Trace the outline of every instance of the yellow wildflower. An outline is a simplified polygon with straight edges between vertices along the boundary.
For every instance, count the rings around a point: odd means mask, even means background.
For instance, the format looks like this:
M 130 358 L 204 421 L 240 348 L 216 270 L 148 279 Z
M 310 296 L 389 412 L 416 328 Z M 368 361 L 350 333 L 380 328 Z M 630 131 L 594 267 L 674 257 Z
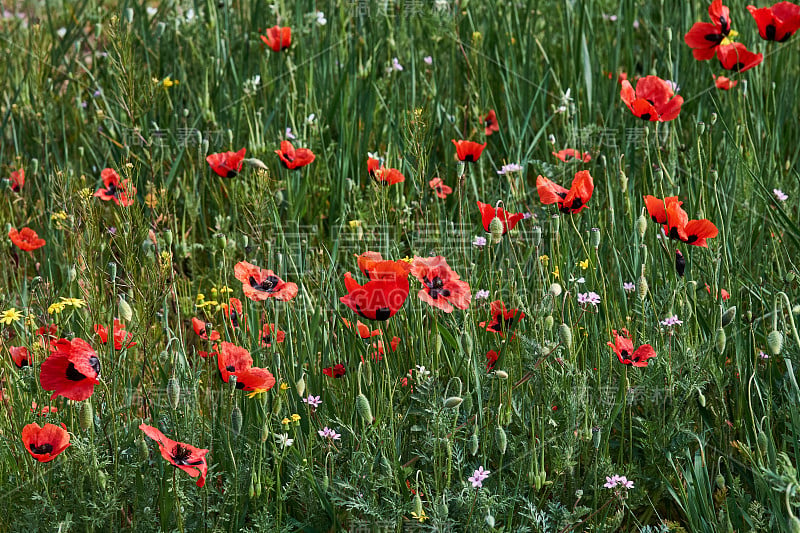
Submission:
M 179 80 L 172 80 L 170 76 L 166 76 L 162 82 L 163 87 L 168 88 L 172 87 L 173 85 L 177 85 L 179 84 Z
M 555 278 L 558 279 L 560 278 L 560 273 L 559 268 L 557 265 L 554 267 L 554 271 L 552 273 Z
M 544 266 L 547 266 L 549 262 L 549 256 L 547 255 L 542 255 L 538 257 L 540 261 Z
M 60 299 L 65 306 L 71 306 L 77 308 L 81 308 L 86 306 L 86 302 L 79 298 L 67 298 L 61 297 Z
M 417 516 L 416 512 L 412 511 L 411 513 L 412 517 L 420 522 L 423 522 L 429 518 L 423 509 L 419 516 L 418 514 Z
M 57 314 L 62 312 L 67 306 L 68 305 L 63 302 L 56 302 L 49 306 L 47 310 L 49 314 Z
M 348 223 L 351 228 L 354 228 L 361 227 L 362 223 L 360 220 L 352 220 Z
M 18 320 L 22 318 L 22 314 L 14 308 L 10 308 L 2 313 L 0 316 L 0 323 L 7 325 L 9 325 L 13 322 Z
M 295 413 L 291 415 L 291 420 L 294 422 L 300 422 L 298 421 L 302 418 L 301 417 L 300 415 Z
M 283 391 L 288 390 L 289 388 L 289 386 L 286 382 L 282 382 L 280 386 L 280 390 Z
M 589 261 L 588 257 L 586 260 L 577 262 L 576 264 L 578 267 L 579 265 L 582 270 L 586 270 L 589 266 L 590 261 Z

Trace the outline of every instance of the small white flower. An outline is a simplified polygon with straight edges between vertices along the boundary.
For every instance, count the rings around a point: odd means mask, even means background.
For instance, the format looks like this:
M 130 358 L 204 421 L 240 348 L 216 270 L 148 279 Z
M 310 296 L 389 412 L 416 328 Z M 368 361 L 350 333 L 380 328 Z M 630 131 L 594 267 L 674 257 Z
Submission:
M 487 244 L 487 240 L 486 238 L 481 236 L 477 236 L 472 242 L 473 245 L 478 247 L 482 247 L 486 245 Z
M 415 364 L 416 368 L 417 376 L 418 380 L 421 376 L 423 378 L 428 376 L 432 373 L 424 367 L 426 366 L 416 365 Z
M 285 137 L 290 140 L 294 140 L 297 138 L 296 137 L 292 132 L 291 128 L 289 127 L 287 127 L 285 131 Z
M 405 69 L 404 68 L 400 63 L 397 57 L 393 58 L 392 63 L 391 70 L 398 71 L 402 71 Z
M 315 113 L 311 113 L 305 120 L 307 124 L 311 125 L 315 122 L 316 118 L 316 117 Z
M 289 438 L 288 434 L 283 433 L 281 434 L 277 434 L 276 437 L 277 442 L 281 445 L 282 448 L 286 448 L 292 446 L 294 439 Z
M 56 32 L 59 37 L 60 38 L 64 38 L 67 32 L 67 30 L 65 27 L 61 27 Z
M 432 56 L 427 56 L 423 58 L 423 61 L 428 65 L 432 65 L 433 61 Z
M 516 163 L 508 163 L 510 164 L 503 165 L 499 171 L 497 171 L 497 175 L 504 175 L 508 173 L 514 172 L 521 171 L 523 167 Z
M 327 24 L 327 20 L 325 17 L 324 12 L 320 11 L 316 11 L 316 21 L 318 25 L 323 26 Z
M 788 199 L 788 195 L 787 195 L 780 189 L 775 188 L 773 191 L 774 194 L 779 201 L 784 202 Z

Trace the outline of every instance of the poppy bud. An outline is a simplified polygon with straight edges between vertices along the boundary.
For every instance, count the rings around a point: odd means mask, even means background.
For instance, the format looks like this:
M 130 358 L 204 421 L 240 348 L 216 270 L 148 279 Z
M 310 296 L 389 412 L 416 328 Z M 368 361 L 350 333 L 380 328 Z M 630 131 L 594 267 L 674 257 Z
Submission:
M 441 335 L 437 333 L 435 337 L 434 338 L 434 352 L 436 357 L 438 357 L 441 351 L 442 345 L 442 339 Z
M 167 230 L 162 231 L 161 236 L 164 242 L 167 249 L 170 249 L 172 245 L 173 241 L 173 234 L 171 230 L 167 229 Z
M 559 233 L 560 223 L 560 218 L 557 214 L 552 217 L 552 223 L 553 231 L 554 235 Z
M 362 393 L 359 393 L 356 399 L 356 411 L 359 416 L 365 424 L 371 425 L 374 419 L 372 413 L 370 404 L 366 396 Z
M 129 24 L 133 23 L 134 14 L 134 10 L 131 8 L 125 8 L 123 15 L 124 20 Z
M 179 404 L 180 396 L 180 387 L 178 379 L 175 377 L 171 377 L 168 381 L 166 388 L 166 395 L 170 405 L 173 409 L 177 409 Z
M 468 413 L 472 411 L 473 404 L 472 395 L 468 394 L 464 397 L 463 406 L 464 411 Z
M 477 427 L 470 438 L 469 443 L 469 450 L 471 455 L 474 456 L 477 454 L 479 446 L 479 440 L 477 432 Z
M 544 325 L 545 331 L 549 332 L 552 328 L 554 324 L 554 320 L 552 316 L 550 315 L 549 315 L 545 317 L 544 321 Z
M 299 396 L 303 396 L 306 389 L 306 385 L 304 377 L 304 372 L 296 383 L 296 389 Z
M 261 437 L 260 435 L 261 442 L 266 442 L 270 434 L 270 430 L 269 425 L 267 421 L 266 420 L 262 428 Z
M 501 220 L 496 216 L 490 221 L 489 227 L 489 231 L 491 238 L 493 244 L 497 244 L 502 241 L 503 231 L 503 225 Z
M 628 184 L 628 179 L 627 174 L 623 171 L 625 170 L 620 170 L 619 173 L 620 186 L 622 190 L 627 190 Z
M 268 169 L 264 162 L 259 159 L 255 158 L 244 158 L 242 162 L 259 170 L 267 171 Z
M 419 493 L 414 495 L 413 502 L 413 511 L 414 515 L 418 517 L 422 515 L 423 511 L 423 504 Z
M 717 170 L 712 169 L 709 173 L 709 175 L 711 179 L 715 185 L 718 180 L 718 174 Z
M 551 297 L 556 298 L 562 293 L 562 288 L 560 284 L 558 283 L 554 283 L 552 284 L 551 284 L 548 292 Z
M 698 136 L 702 136 L 704 134 L 705 130 L 705 126 L 704 122 L 701 121 L 697 123 L 697 132 Z
M 506 371 L 500 370 L 498 370 L 494 372 L 496 376 L 501 379 L 508 379 L 508 374 Z
M 715 479 L 715 483 L 718 489 L 722 491 L 725 490 L 725 480 L 724 476 L 720 473 L 719 475 L 718 473 Z
M 782 349 L 783 343 L 783 335 L 779 330 L 774 330 L 768 334 L 767 339 L 767 344 L 770 351 L 773 355 L 779 355 Z
M 571 328 L 566 324 L 562 323 L 558 329 L 558 334 L 560 341 L 566 348 L 569 352 L 572 342 L 572 335 Z
M 720 354 L 724 352 L 726 345 L 726 335 L 724 329 L 721 327 L 716 330 L 715 337 L 714 341 L 717 349 Z
M 601 237 L 599 228 L 592 228 L 590 232 L 590 244 L 592 248 L 598 249 L 600 244 Z
M 136 441 L 136 444 L 139 455 L 141 461 L 146 461 L 149 457 L 149 450 L 145 441 L 143 437 L 139 437 Z
M 464 400 L 460 397 L 456 396 L 451 396 L 453 397 L 449 397 L 444 400 L 444 407 L 447 408 L 457 408 L 463 401 Z
M 709 121 L 712 126 L 716 123 L 717 119 L 718 118 L 716 113 L 714 112 L 713 111 L 711 115 Z
M 532 229 L 532 243 L 535 248 L 539 247 L 541 243 L 542 234 L 542 230 L 540 226 L 534 226 Z
M 792 516 L 789 520 L 789 528 L 791 533 L 800 533 L 800 519 L 794 516 Z
M 469 357 L 471 357 L 473 352 L 473 340 L 471 336 L 465 331 L 461 336 L 461 346 L 465 354 Z
M 249 491 L 249 497 L 254 499 L 255 495 L 254 476 L 250 478 L 251 479 Z
M 676 250 L 676 255 L 675 264 L 676 270 L 679 276 L 683 278 L 684 274 L 686 263 L 685 258 L 682 253 L 678 250 Z
M 492 514 L 487 514 L 485 517 L 485 521 L 488 527 L 492 529 L 495 527 L 495 519 Z
M 118 305 L 118 309 L 120 317 L 126 322 L 132 321 L 133 313 L 132 309 L 125 299 L 120 296 Z
M 721 327 L 725 327 L 731 323 L 734 319 L 736 315 L 737 308 L 734 306 L 732 306 L 723 313 L 721 319 Z
M 639 298 L 642 302 L 646 297 L 648 292 L 649 286 L 648 288 L 648 283 L 643 273 L 639 278 L 636 285 L 636 291 Z
M 234 436 L 238 436 L 242 428 L 243 420 L 243 415 L 238 405 L 234 405 L 234 406 L 231 412 L 231 429 L 234 435 Z
M 505 455 L 507 447 L 507 436 L 505 431 L 502 426 L 498 426 L 495 430 L 495 439 L 498 450 L 501 455 Z
M 706 405 L 706 399 L 702 391 L 698 387 L 697 391 L 698 397 L 698 403 L 699 401 L 701 407 L 705 407 Z
M 760 454 L 764 455 L 767 453 L 767 449 L 768 441 L 766 433 L 764 431 L 760 431 L 757 435 L 757 446 Z
M 107 266 L 108 266 L 110 280 L 113 284 L 115 282 L 117 273 L 117 264 L 114 262 L 109 262 Z
M 792 270 L 786 272 L 785 279 L 786 283 L 791 283 L 793 282 L 795 278 L 795 274 L 794 271 L 790 271 Z
M 88 400 L 83 403 L 81 407 L 80 418 L 80 426 L 83 431 L 86 431 L 92 427 L 94 419 L 92 403 Z

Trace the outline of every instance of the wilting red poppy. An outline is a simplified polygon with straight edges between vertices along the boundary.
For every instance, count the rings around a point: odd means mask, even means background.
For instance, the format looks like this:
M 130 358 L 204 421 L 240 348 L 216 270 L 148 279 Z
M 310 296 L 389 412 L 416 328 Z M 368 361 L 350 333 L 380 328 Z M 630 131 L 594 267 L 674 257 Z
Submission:
M 139 427 L 146 435 L 157 442 L 162 457 L 174 466 L 188 473 L 193 478 L 200 476 L 196 483 L 196 487 L 203 487 L 206 481 L 208 467 L 205 456 L 210 451 L 207 449 L 202 449 L 183 443 L 172 440 L 167 437 L 156 428 L 142 423 Z
M 486 365 L 487 371 L 492 371 L 499 357 L 499 353 L 494 350 L 490 350 L 486 355 L 487 361 Z
M 136 188 L 130 184 L 128 179 L 121 180 L 117 172 L 110 168 L 106 168 L 101 172 L 101 176 L 104 186 L 100 188 L 92 195 L 106 201 L 111 201 L 120 206 L 129 206 L 134 203 Z
M 262 41 L 276 53 L 289 48 L 291 44 L 291 31 L 290 27 L 279 27 L 277 25 L 266 30 L 266 36 L 261 36 Z
M 443 311 L 449 313 L 453 311 L 454 306 L 460 309 L 468 309 L 471 299 L 471 294 L 469 284 L 461 280 L 459 275 L 452 270 L 442 256 L 427 258 L 415 257 L 412 263 L 411 272 L 425 287 L 418 292 L 418 298 L 430 305 Z
M 368 174 L 373 178 L 377 179 L 376 172 L 383 166 L 380 160 L 374 158 L 368 157 Z
M 244 157 L 246 152 L 245 147 L 237 152 L 228 151 L 221 153 L 214 153 L 207 156 L 206 160 L 213 171 L 221 177 L 230 178 L 236 177 L 241 170 Z
M 339 363 L 331 367 L 325 368 L 323 370 L 323 374 L 329 377 L 335 378 L 339 378 L 343 377 L 346 373 L 346 369 L 343 364 Z
M 644 198 L 647 211 L 653 221 L 659 224 L 666 224 L 667 220 L 666 208 L 673 203 L 677 203 L 678 206 L 682 205 L 677 196 L 667 197 L 663 200 L 651 195 L 645 195 Z
M 286 168 L 290 170 L 298 169 L 309 164 L 315 160 L 315 156 L 311 150 L 306 148 L 299 148 L 295 149 L 289 141 L 285 140 L 281 142 L 280 149 L 275 151 L 279 156 L 282 165 Z
M 219 332 L 212 330 L 212 325 L 196 317 L 192 317 L 192 323 L 193 329 L 197 335 L 206 340 L 215 341 L 220 339 L 220 335 Z
M 411 267 L 403 261 L 376 261 L 367 270 L 370 281 L 361 286 L 348 271 L 344 277 L 345 284 L 348 294 L 340 298 L 340 301 L 361 316 L 370 320 L 384 321 L 395 315 L 404 303 L 408 295 L 409 289 L 408 275 Z
M 265 347 L 271 347 L 273 343 L 283 343 L 285 339 L 285 332 L 277 328 L 276 324 L 270 323 L 263 324 L 259 339 L 260 346 Z
M 482 120 L 485 128 L 485 135 L 488 136 L 492 135 L 495 132 L 499 132 L 499 124 L 496 115 L 495 110 L 491 109 L 488 113 Z
M 703 247 L 707 247 L 706 239 L 718 236 L 718 230 L 715 225 L 706 219 L 694 220 L 689 220 L 688 215 L 680 206 L 678 202 L 673 202 L 667 208 L 666 213 L 667 221 L 665 227 L 665 231 L 668 237 L 672 239 L 676 239 L 691 245 Z
M 237 329 L 245 319 L 241 301 L 237 298 L 230 298 L 228 304 L 223 304 L 223 312 L 230 322 L 233 329 Z
M 31 357 L 27 348 L 23 347 L 11 346 L 9 349 L 10 354 L 15 364 L 18 368 L 22 368 L 26 366 L 31 366 Z
M 628 80 L 623 81 L 620 95 L 622 100 L 634 115 L 644 120 L 664 122 L 673 120 L 678 117 L 683 101 L 682 96 L 675 96 L 672 87 L 664 80 L 656 76 L 647 76 L 637 80 L 635 90 Z
M 444 184 L 443 180 L 437 177 L 429 181 L 429 185 L 440 199 L 446 199 L 448 195 L 453 192 L 452 188 Z
M 573 149 L 564 149 L 557 152 L 552 152 L 552 154 L 559 159 L 564 162 L 568 162 L 576 160 L 580 160 L 584 162 L 590 162 L 592 158 L 588 152 L 581 152 L 577 150 Z
M 24 170 L 25 169 L 21 168 L 17 171 L 11 171 L 10 177 L 11 189 L 15 192 L 19 193 L 24 185 L 25 181 L 25 175 Z
M 722 299 L 724 301 L 728 300 L 730 298 L 730 294 L 727 290 L 723 289 L 720 289 L 720 293 L 719 295 Z M 705 288 L 708 293 L 711 294 L 711 289 L 709 285 L 705 283 Z
M 477 204 L 481 214 L 483 227 L 485 231 L 489 232 L 489 227 L 492 220 L 496 217 L 500 220 L 503 226 L 503 230 L 502 234 L 504 235 L 515 227 L 517 223 L 525 217 L 524 213 L 510 213 L 506 211 L 501 207 L 495 208 L 488 204 L 478 201 Z
M 619 335 L 616 330 L 611 331 L 615 342 L 607 342 L 617 355 L 620 362 L 627 365 L 631 365 L 635 367 L 648 367 L 648 359 L 656 357 L 656 353 L 651 345 L 647 344 L 640 346 L 634 352 L 632 340 L 629 337 L 627 330 L 623 329 Z
M 741 43 L 736 43 L 722 45 L 717 48 L 717 57 L 722 67 L 727 70 L 741 73 L 750 69 L 760 64 L 763 60 L 763 55 L 754 53 L 750 51 Z
M 236 376 L 236 389 L 246 391 L 251 391 L 264 392 L 269 390 L 275 385 L 276 381 L 272 373 L 263 368 L 252 367 L 232 374 Z
M 42 247 L 46 244 L 45 240 L 39 237 L 37 233 L 32 229 L 28 227 L 24 227 L 18 232 L 13 226 L 9 231 L 8 235 L 14 245 L 24 251 L 32 251 Z
M 731 22 L 729 14 L 729 9 L 723 5 L 721 0 L 714 0 L 708 10 L 712 23 L 699 22 L 695 23 L 685 35 L 684 39 L 686 43 L 692 50 L 694 58 L 699 61 L 711 59 L 714 55 L 717 48 L 730 33 L 731 29 Z
M 39 379 L 44 390 L 54 390 L 51 400 L 60 395 L 72 400 L 79 401 L 85 400 L 93 394 L 95 385 L 99 384 L 97 378 L 100 372 L 100 362 L 95 352 L 87 342 L 80 338 L 75 338 L 71 341 L 64 339 L 60 339 L 53 344 L 53 353 L 42 363 Z
M 719 89 L 724 90 L 729 90 L 733 88 L 738 82 L 738 80 L 732 80 L 728 77 L 722 76 L 716 77 L 718 76 L 711 74 L 715 82 L 715 86 Z
M 475 162 L 478 160 L 486 146 L 486 143 L 480 144 L 475 142 L 463 140 L 456 141 L 455 139 L 451 140 L 456 147 L 458 160 L 466 162 Z
M 383 332 L 379 329 L 375 330 L 371 330 L 369 326 L 365 324 L 360 321 L 357 321 L 355 327 L 352 322 L 347 319 L 342 317 L 342 321 L 348 329 L 355 330 L 362 339 L 368 339 L 374 336 L 380 336 Z
M 120 351 L 123 347 L 128 348 L 138 344 L 134 342 L 130 342 L 133 337 L 133 333 L 128 332 L 125 328 L 125 325 L 117 319 L 114 319 L 113 332 L 114 348 Z M 93 327 L 95 332 L 99 337 L 102 344 L 108 343 L 108 332 L 105 326 L 97 324 Z
M 34 422 L 23 427 L 22 431 L 21 438 L 26 450 L 34 458 L 40 462 L 48 462 L 52 460 L 70 446 L 70 436 L 66 429 L 66 425 L 62 423 L 60 427 L 56 425 L 48 423 L 41 427 Z
M 222 380 L 227 383 L 231 374 L 246 370 L 252 367 L 253 361 L 248 350 L 228 342 L 221 342 L 217 358 L 218 366 Z
M 298 293 L 298 287 L 295 283 L 282 281 L 273 271 L 260 268 L 247 262 L 238 262 L 234 268 L 234 272 L 236 279 L 242 282 L 245 296 L 254 301 L 263 301 L 269 298 L 275 298 L 281 301 L 288 301 L 294 298 Z
M 486 329 L 488 331 L 498 333 L 503 336 L 514 327 L 525 315 L 523 312 L 517 309 L 507 309 L 502 301 L 496 300 L 491 303 L 491 313 L 492 317 L 490 321 L 479 322 L 479 326 Z
M 588 206 L 586 204 L 590 199 L 593 193 L 594 187 L 593 180 L 589 172 L 585 170 L 576 173 L 569 190 L 540 175 L 536 178 L 537 190 L 541 202 L 546 205 L 551 204 L 558 204 L 559 211 L 563 213 L 578 213 Z
M 757 23 L 761 38 L 769 41 L 786 42 L 800 27 L 800 6 L 790 2 L 784 1 L 775 4 L 771 7 L 760 8 L 750 5 L 746 7 Z

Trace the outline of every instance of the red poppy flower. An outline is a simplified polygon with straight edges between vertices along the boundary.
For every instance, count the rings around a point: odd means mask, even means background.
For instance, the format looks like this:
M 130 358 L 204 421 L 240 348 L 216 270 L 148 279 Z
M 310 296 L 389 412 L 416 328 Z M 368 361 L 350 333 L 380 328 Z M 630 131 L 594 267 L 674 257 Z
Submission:
M 275 385 L 276 381 L 272 373 L 265 369 L 261 368 L 251 367 L 251 368 L 233 373 L 237 377 L 236 385 L 236 389 L 247 391 L 251 391 L 264 392 L 269 390 Z
M 728 300 L 730 298 L 730 294 L 727 290 L 723 289 L 720 289 L 720 293 L 719 295 L 722 299 L 724 301 Z M 709 285 L 705 283 L 705 289 L 710 295 L 711 293 L 711 289 Z
M 376 172 L 383 166 L 380 160 L 368 157 L 368 174 L 373 178 L 377 179 Z
M 646 195 L 644 198 L 647 211 L 653 221 L 659 224 L 667 224 L 667 219 L 666 208 L 673 203 L 677 203 L 678 207 L 684 202 L 678 201 L 678 196 L 667 197 L 663 200 L 651 195 Z
M 718 76 L 711 74 L 715 82 L 715 86 L 719 89 L 724 90 L 729 90 L 733 88 L 738 82 L 738 80 L 732 80 L 728 77 L 722 76 L 716 77 Z
M 72 400 L 79 401 L 85 400 L 93 394 L 95 385 L 99 384 L 97 378 L 100 372 L 100 362 L 95 352 L 87 342 L 80 338 L 75 338 L 71 341 L 64 339 L 60 339 L 53 344 L 53 353 L 42 363 L 39 379 L 44 390 L 54 390 L 51 400 L 60 395 Z
M 478 201 L 477 204 L 481 214 L 483 227 L 486 232 L 489 232 L 489 227 L 491 222 L 495 217 L 499 218 L 503 226 L 503 230 L 502 234 L 505 235 L 508 231 L 513 229 L 520 220 L 524 219 L 524 213 L 510 213 L 505 211 L 501 206 L 496 209 L 489 204 L 486 204 Z
M 242 168 L 243 161 L 246 151 L 245 147 L 237 152 L 233 152 L 229 151 L 221 153 L 214 153 L 207 156 L 206 160 L 213 171 L 221 177 L 232 178 L 238 175 Z
M 246 370 L 252 367 L 253 361 L 248 350 L 228 342 L 221 342 L 217 358 L 218 366 L 222 380 L 227 383 L 231 374 Z
M 309 164 L 315 160 L 315 156 L 311 150 L 306 148 L 301 148 L 295 149 L 289 141 L 285 140 L 281 142 L 280 149 L 274 152 L 279 155 L 282 165 L 286 168 L 290 170 L 298 169 Z
M 46 349 L 53 351 L 51 344 L 53 340 L 57 339 L 57 333 L 58 329 L 56 324 L 50 324 L 45 326 L 42 326 L 36 330 L 35 334 L 41 337 L 39 340 L 41 345 Z
M 128 332 L 125 328 L 125 325 L 115 318 L 113 328 L 113 337 L 115 350 L 120 350 L 124 348 L 130 348 L 138 343 L 130 342 L 133 337 L 133 333 Z M 100 337 L 100 341 L 104 344 L 108 342 L 108 332 L 104 325 L 94 325 L 94 331 Z
M 18 232 L 13 226 L 9 231 L 8 235 L 14 245 L 24 251 L 32 251 L 42 247 L 46 244 L 45 240 L 39 237 L 37 233 L 32 229 L 28 227 L 24 227 Z
M 593 180 L 589 172 L 585 170 L 576 173 L 572 182 L 570 190 L 568 190 L 554 183 L 541 175 L 537 177 L 537 191 L 541 201 L 544 205 L 557 203 L 559 210 L 563 213 L 578 213 L 588 206 L 586 204 L 591 198 L 594 188 Z
M 454 306 L 460 309 L 468 309 L 471 299 L 471 294 L 469 284 L 461 280 L 458 274 L 453 271 L 442 256 L 437 256 L 430 258 L 415 257 L 412 263 L 411 272 L 425 287 L 418 292 L 418 297 L 423 301 L 436 308 L 448 313 L 453 311 Z
M 487 371 L 492 371 L 499 357 L 499 353 L 494 350 L 490 350 L 486 355 L 487 361 L 486 365 Z
M 398 169 L 381 167 L 373 172 L 372 174 L 378 183 L 382 185 L 392 185 L 403 182 L 405 181 L 405 177 Z
M 763 60 L 763 54 L 755 54 L 747 49 L 743 44 L 738 42 L 725 45 L 719 46 L 717 50 L 717 57 L 722 67 L 727 70 L 741 73 L 750 69 L 760 64 Z
M 220 339 L 220 335 L 219 332 L 212 330 L 212 325 L 196 317 L 192 317 L 192 323 L 193 329 L 197 335 L 206 340 L 215 341 Z
M 458 160 L 466 162 L 475 162 L 478 160 L 486 146 L 486 143 L 480 144 L 475 142 L 463 140 L 456 141 L 455 139 L 451 140 L 456 147 Z
M 370 279 L 380 279 L 395 280 L 398 275 L 398 268 L 400 271 L 400 275 L 407 277 L 410 272 L 410 264 L 404 261 L 400 261 L 384 260 L 379 252 L 366 251 L 357 257 L 357 264 L 362 273 Z
M 575 160 L 580 160 L 587 163 L 591 161 L 591 155 L 587 152 L 581 152 L 577 150 L 573 149 L 564 149 L 557 152 L 552 152 L 552 154 L 563 162 L 567 162 Z
M 382 340 L 378 340 L 377 342 L 372 344 L 372 348 L 376 350 L 372 354 L 373 361 L 374 360 L 380 361 L 385 352 L 384 344 Z M 402 340 L 396 336 L 392 338 L 390 343 L 390 347 L 393 352 L 397 350 L 397 347 Z M 362 358 L 363 361 L 363 355 Z
M 48 462 L 52 460 L 70 446 L 70 436 L 66 429 L 66 425 L 62 423 L 60 427 L 56 425 L 48 423 L 41 427 L 37 423 L 32 423 L 25 426 L 22 431 L 21 438 L 26 450 L 35 459 L 40 462 Z
M 718 46 L 729 34 L 731 30 L 731 22 L 728 8 L 722 4 L 722 0 L 714 0 L 707 11 L 713 23 L 696 22 L 684 36 L 685 43 L 692 48 L 693 54 L 696 60 L 707 60 L 713 57 Z
M 429 185 L 440 199 L 446 199 L 448 195 L 453 192 L 452 188 L 444 184 L 443 180 L 437 177 L 429 181 Z
M 162 457 L 174 466 L 188 473 L 192 478 L 199 477 L 196 483 L 196 487 L 203 487 L 206 481 L 208 467 L 205 456 L 210 451 L 207 449 L 200 449 L 190 445 L 172 440 L 167 437 L 156 428 L 142 423 L 139 427 L 146 435 L 157 442 Z
M 236 329 L 240 327 L 241 323 L 245 321 L 245 317 L 243 314 L 242 302 L 237 298 L 230 298 L 228 303 L 222 305 L 224 314 L 230 321 L 232 328 Z
M 39 416 L 46 416 L 51 413 L 54 414 L 58 412 L 57 408 L 53 406 L 46 406 L 42 407 L 41 411 L 39 411 L 37 403 L 33 400 L 30 411 L 33 413 L 39 412 Z
M 342 317 L 342 321 L 348 329 L 355 330 L 362 339 L 368 339 L 374 336 L 380 336 L 383 332 L 379 329 L 375 330 L 371 330 L 369 326 L 365 324 L 360 321 L 357 321 L 355 327 L 353 326 L 352 322 L 347 319 Z
M 276 324 L 270 323 L 265 323 L 262 328 L 259 341 L 261 347 L 271 347 L 273 343 L 283 343 L 285 339 L 285 332 L 277 328 Z
M 323 370 L 323 374 L 329 377 L 334 378 L 339 378 L 343 377 L 346 373 L 346 369 L 343 364 L 339 363 L 331 367 L 325 368 Z
M 269 298 L 275 298 L 281 301 L 291 301 L 298 293 L 298 287 L 295 283 L 282 281 L 273 271 L 260 268 L 247 262 L 238 262 L 234 268 L 234 272 L 236 279 L 242 282 L 245 296 L 254 301 L 263 301 Z
M 134 203 L 136 188 L 130 184 L 129 179 L 120 180 L 118 173 L 110 168 L 106 168 L 101 172 L 101 176 L 104 187 L 100 188 L 92 195 L 106 201 L 111 201 L 120 206 L 129 206 Z
M 410 268 L 408 264 L 402 261 L 373 261 L 366 271 L 371 280 L 361 287 L 348 271 L 344 277 L 345 284 L 348 294 L 340 298 L 341 302 L 364 318 L 381 321 L 387 320 L 399 311 L 408 296 L 409 288 L 408 276 Z
M 496 300 L 491 303 L 491 313 L 492 317 L 490 321 L 480 322 L 479 326 L 486 329 L 488 331 L 498 333 L 503 336 L 514 327 L 526 315 L 518 309 L 507 309 L 502 301 Z
M 647 344 L 640 346 L 634 352 L 632 340 L 629 337 L 627 330 L 623 329 L 619 335 L 616 330 L 611 331 L 615 342 L 607 342 L 617 355 L 620 362 L 624 364 L 636 367 L 648 367 L 648 359 L 656 357 L 656 353 L 651 345 Z
M 22 368 L 26 366 L 31 366 L 31 357 L 27 348 L 23 347 L 10 346 L 9 349 L 10 354 L 15 364 L 18 368 Z
M 290 27 L 279 27 L 277 25 L 266 30 L 266 36 L 261 36 L 262 41 L 276 53 L 289 48 L 291 44 L 291 31 Z
M 24 185 L 25 181 L 25 175 L 24 170 L 25 169 L 21 168 L 17 171 L 12 171 L 10 175 L 11 189 L 15 192 L 19 193 Z
M 696 220 L 689 220 L 688 215 L 680 206 L 678 202 L 673 202 L 667 208 L 667 222 L 665 228 L 668 237 L 672 239 L 676 239 L 691 245 L 703 247 L 707 247 L 706 239 L 718 236 L 718 230 L 715 225 L 706 219 Z
M 488 113 L 482 120 L 485 128 L 485 135 L 488 136 L 492 135 L 495 132 L 499 132 L 499 125 L 496 116 L 495 110 L 491 109 Z
M 636 81 L 635 91 L 629 80 L 622 81 L 621 98 L 634 115 L 644 120 L 664 122 L 673 120 L 678 117 L 683 101 L 682 96 L 675 96 L 670 84 L 656 76 L 647 76 Z
M 750 5 L 746 7 L 755 20 L 758 26 L 761 38 L 770 41 L 784 42 L 790 38 L 800 27 L 800 6 L 786 1 L 774 4 L 772 7 L 760 8 Z

